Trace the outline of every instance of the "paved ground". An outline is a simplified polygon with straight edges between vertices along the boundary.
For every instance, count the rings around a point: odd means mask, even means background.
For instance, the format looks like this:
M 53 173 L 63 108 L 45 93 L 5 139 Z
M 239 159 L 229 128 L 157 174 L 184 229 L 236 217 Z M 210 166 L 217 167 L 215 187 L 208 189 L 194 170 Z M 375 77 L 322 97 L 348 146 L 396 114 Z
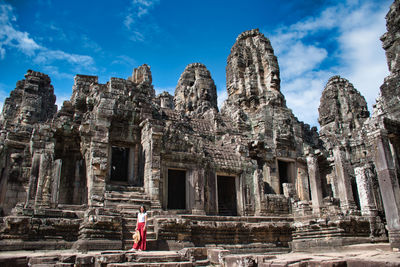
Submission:
M 394 251 L 390 248 L 389 244 L 367 244 L 363 245 L 355 245 L 343 247 L 341 250 L 336 251 L 324 252 L 318 251 L 311 253 L 300 253 L 300 252 L 276 255 L 276 260 L 272 260 L 275 262 L 282 261 L 301 261 L 301 259 L 311 259 L 319 262 L 336 260 L 357 261 L 363 262 L 367 261 L 372 263 L 375 262 L 384 262 L 390 265 L 400 265 L 400 252 Z
M 268 257 L 260 255 L 264 263 L 283 264 L 291 264 L 295 263 L 315 261 L 315 263 L 342 261 L 353 261 L 358 264 L 351 266 L 400 266 L 400 252 L 391 250 L 389 244 L 385 244 L 368 244 L 347 246 L 335 251 L 316 251 L 311 253 L 295 252 L 277 255 L 272 255 Z M 176 255 L 178 251 L 152 251 L 134 252 L 117 250 L 115 251 L 91 251 L 87 253 L 83 253 L 72 250 L 59 250 L 55 251 L 4 251 L 0 252 L 0 260 L 5 259 L 25 257 L 31 258 L 44 257 L 76 255 L 87 256 L 95 256 L 101 254 L 110 254 L 133 253 L 151 257 L 166 257 Z M 232 254 L 227 257 L 242 257 L 245 255 L 238 255 Z

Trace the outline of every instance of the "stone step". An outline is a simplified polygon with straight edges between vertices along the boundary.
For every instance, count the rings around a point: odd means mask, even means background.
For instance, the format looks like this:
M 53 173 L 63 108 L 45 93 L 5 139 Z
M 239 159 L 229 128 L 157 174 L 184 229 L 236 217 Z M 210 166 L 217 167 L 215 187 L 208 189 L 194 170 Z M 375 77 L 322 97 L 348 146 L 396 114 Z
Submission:
M 188 261 L 183 261 L 185 262 L 162 262 L 144 263 L 114 263 L 108 264 L 107 267 L 128 267 L 132 266 L 133 267 L 138 266 L 142 267 L 151 266 L 156 266 L 175 267 L 190 267 L 194 266 L 192 262 Z
M 155 239 L 146 239 L 146 246 L 148 251 L 154 251 L 158 250 L 158 241 Z M 123 246 L 125 250 L 128 250 L 132 248 L 133 246 L 133 240 L 126 240 L 123 242 Z
M 219 245 L 222 247 L 230 251 L 230 253 L 235 254 L 239 254 L 258 253 L 272 253 L 277 254 L 288 253 L 292 250 L 291 249 L 287 247 L 278 247 L 274 244 L 260 243 L 250 243 L 252 244 L 231 245 Z
M 171 252 L 156 253 L 152 252 L 144 253 L 139 253 L 136 257 L 135 261 L 137 262 L 148 263 L 152 263 L 159 262 L 157 263 L 164 262 L 179 262 L 183 260 L 184 260 L 181 255 L 174 251 L 169 251 Z
M 125 223 L 135 223 L 136 225 L 137 215 L 135 212 L 134 216 L 126 217 L 128 216 L 123 216 L 123 218 L 122 218 Z M 155 220 L 154 219 L 149 213 L 147 217 L 147 222 L 150 223 L 151 223 Z M 129 214 L 124 214 L 127 215 Z
M 132 198 L 145 199 L 149 199 L 148 195 L 144 193 L 140 192 L 136 192 L 126 191 L 128 192 L 122 191 L 107 191 L 105 194 L 105 198 L 108 199 L 120 198 L 127 199 Z
M 130 241 L 134 240 L 132 238 L 132 234 L 129 232 L 125 232 L 124 231 L 123 236 L 125 243 L 126 241 Z M 154 241 L 157 237 L 157 234 L 154 232 L 147 232 L 146 239 L 146 240 L 150 240 L 154 239 Z
M 132 223 L 134 224 L 124 224 L 123 226 L 123 230 L 126 231 L 132 232 L 136 227 L 136 223 Z M 148 223 L 146 227 L 148 232 L 153 232 L 154 230 L 154 225 Z
M 200 266 L 198 267 L 203 266 L 211 266 L 211 264 L 209 260 L 207 259 L 205 260 L 198 260 L 192 263 L 194 264 L 191 266 Z
M 292 234 L 293 239 L 299 239 L 308 238 L 332 236 L 343 236 L 344 232 L 344 230 L 339 228 L 333 227 L 335 228 L 323 229 L 306 229 L 301 231 L 297 231 Z
M 140 192 L 144 193 L 144 187 L 140 187 L 127 185 L 109 184 L 107 184 L 106 189 L 107 191 L 111 191 L 132 192 Z
M 144 205 L 148 207 L 151 205 L 151 200 L 145 199 L 138 199 L 140 198 L 134 199 L 133 198 L 127 199 L 119 198 L 107 199 L 106 197 L 105 201 L 104 201 L 107 206 L 114 205 L 114 206 L 120 204 L 128 204 L 136 206 L 134 207 L 138 209 L 139 209 L 141 205 Z

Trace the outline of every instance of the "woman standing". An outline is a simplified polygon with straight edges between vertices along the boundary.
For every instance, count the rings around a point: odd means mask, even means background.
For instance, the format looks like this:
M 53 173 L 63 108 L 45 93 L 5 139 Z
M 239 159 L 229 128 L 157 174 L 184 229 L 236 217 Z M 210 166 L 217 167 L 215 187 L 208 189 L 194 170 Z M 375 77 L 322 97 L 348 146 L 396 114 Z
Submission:
M 139 212 L 137 218 L 136 229 L 134 230 L 138 230 L 140 234 L 140 240 L 138 243 L 134 243 L 133 248 L 131 249 L 135 250 L 144 251 L 146 250 L 146 234 L 147 214 L 146 209 L 143 205 L 141 206 L 140 207 Z

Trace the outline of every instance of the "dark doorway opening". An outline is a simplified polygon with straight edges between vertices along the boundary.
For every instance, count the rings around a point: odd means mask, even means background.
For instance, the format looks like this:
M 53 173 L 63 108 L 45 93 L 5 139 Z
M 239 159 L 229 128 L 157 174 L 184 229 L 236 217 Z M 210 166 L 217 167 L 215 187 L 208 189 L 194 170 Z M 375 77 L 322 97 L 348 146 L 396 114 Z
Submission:
M 128 175 L 129 153 L 129 148 L 117 147 L 113 146 L 112 148 L 111 163 L 111 181 L 120 182 L 127 182 L 128 180 Z
M 59 204 L 70 205 L 78 205 L 87 204 L 88 196 L 86 173 L 86 162 L 83 155 L 81 154 L 80 143 L 81 139 L 77 133 L 71 136 L 66 135 L 62 132 L 56 132 L 55 156 L 54 167 L 56 172 L 53 183 L 53 190 L 54 201 Z M 39 175 L 39 165 L 40 157 L 34 161 L 32 175 L 38 177 Z M 37 181 L 35 181 L 34 189 L 37 184 Z
M 218 198 L 218 207 L 219 215 L 226 216 L 236 216 L 237 214 L 237 203 L 236 194 L 235 177 L 227 176 L 217 176 Z
M 290 163 L 288 162 L 278 160 L 279 182 L 280 180 L 280 194 L 283 194 L 283 183 L 289 183 L 290 181 L 290 171 L 289 166 L 290 168 Z
M 186 171 L 180 170 L 168 170 L 168 201 L 167 208 L 170 209 L 185 209 L 186 207 Z
M 355 180 L 354 178 L 351 182 L 353 197 L 356 205 L 359 211 L 361 208 L 360 199 L 359 197 L 358 188 Z

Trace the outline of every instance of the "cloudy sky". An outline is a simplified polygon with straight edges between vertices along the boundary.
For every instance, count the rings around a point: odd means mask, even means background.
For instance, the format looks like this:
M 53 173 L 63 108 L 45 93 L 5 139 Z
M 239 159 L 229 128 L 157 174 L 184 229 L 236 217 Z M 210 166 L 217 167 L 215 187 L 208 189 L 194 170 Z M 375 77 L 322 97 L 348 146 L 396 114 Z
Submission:
M 74 74 L 98 75 L 100 82 L 105 83 L 112 77 L 126 78 L 131 75 L 133 68 L 145 63 L 151 66 L 156 92 L 169 91 L 172 95 L 180 75 L 188 63 L 201 62 L 207 66 L 217 86 L 219 105 L 226 97 L 225 74 L 226 60 L 238 34 L 246 30 L 259 28 L 271 41 L 281 69 L 282 91 L 286 98 L 288 106 L 299 119 L 317 127 L 319 100 L 324 87 L 330 76 L 339 75 L 348 79 L 366 98 L 371 112 L 384 77 L 388 75 L 385 57 L 379 38 L 385 31 L 385 18 L 392 0 L 302 0 L 294 1 L 268 0 L 232 0 L 226 1 L 204 0 L 200 1 L 174 0 L 66 1 L 46 0 L 0 0 L 0 106 L 28 69 L 44 72 L 51 77 L 59 105 L 71 96 Z

